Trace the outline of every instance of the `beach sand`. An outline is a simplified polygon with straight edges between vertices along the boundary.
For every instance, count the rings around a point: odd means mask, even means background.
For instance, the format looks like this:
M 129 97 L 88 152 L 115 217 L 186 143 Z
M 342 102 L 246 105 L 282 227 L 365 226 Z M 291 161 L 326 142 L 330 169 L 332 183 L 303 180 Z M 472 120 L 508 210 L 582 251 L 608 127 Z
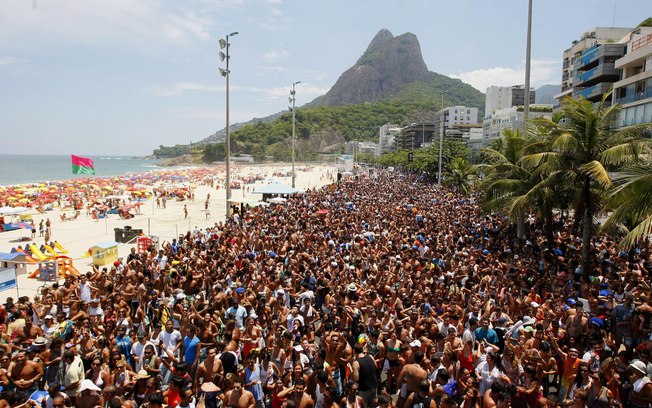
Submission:
M 224 220 L 226 211 L 226 190 L 196 183 L 194 200 L 168 200 L 166 208 L 157 208 L 154 199 L 148 199 L 140 208 L 140 213 L 130 220 L 123 220 L 116 214 L 109 214 L 105 219 L 95 220 L 82 209 L 76 220 L 61 221 L 60 214 L 72 215 L 73 210 L 62 211 L 57 207 L 43 214 L 33 212 L 34 224 L 37 229 L 40 220 L 50 218 L 52 234 L 50 241 L 56 241 L 68 251 L 74 266 L 81 274 L 92 270 L 92 258 L 82 256 L 94 245 L 115 240 L 115 228 L 123 228 L 129 226 L 134 229 L 141 229 L 145 234 L 158 237 L 160 242 L 169 241 L 197 227 L 204 228 Z M 310 167 L 303 165 L 296 165 L 296 188 L 302 190 L 323 186 L 336 180 L 337 169 L 330 166 L 318 166 Z M 288 186 L 291 186 L 291 177 L 275 177 L 271 175 L 275 172 L 289 173 L 292 169 L 289 164 L 268 164 L 254 165 L 237 164 L 233 166 L 231 179 L 236 180 L 242 175 L 258 174 L 270 179 L 274 179 Z M 37 264 L 27 264 L 27 273 L 18 274 L 18 290 L 10 289 L 0 292 L 0 303 L 4 303 L 8 297 L 28 296 L 32 299 L 44 282 L 28 278 L 27 274 L 37 269 Z M 0 252 L 8 253 L 13 248 L 33 243 L 40 247 L 44 242 L 44 237 L 37 237 L 29 241 L 20 241 L 21 238 L 30 237 L 30 231 L 23 229 L 0 233 Z M 261 194 L 250 194 L 258 187 L 270 183 L 269 179 L 245 186 L 249 188 L 249 193 L 242 189 L 232 189 L 231 199 L 259 200 L 263 198 Z M 118 244 L 118 255 L 125 258 L 135 244 Z M 210 194 L 209 215 L 207 219 L 204 207 L 205 199 Z M 184 204 L 188 209 L 188 218 L 184 218 Z

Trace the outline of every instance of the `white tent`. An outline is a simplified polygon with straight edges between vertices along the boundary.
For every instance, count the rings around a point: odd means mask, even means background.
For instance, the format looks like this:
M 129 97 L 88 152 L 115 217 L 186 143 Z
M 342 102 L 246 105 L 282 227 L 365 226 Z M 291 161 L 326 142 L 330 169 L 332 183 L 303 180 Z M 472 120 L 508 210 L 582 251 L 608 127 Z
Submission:
M 287 186 L 281 183 L 273 183 L 268 185 L 264 185 L 256 188 L 252 193 L 255 194 L 260 194 L 281 195 L 288 195 L 295 194 L 300 192 L 300 190 Z
M 29 210 L 25 207 L 10 207 L 6 206 L 4 207 L 0 207 L 0 215 L 15 215 L 23 213 Z

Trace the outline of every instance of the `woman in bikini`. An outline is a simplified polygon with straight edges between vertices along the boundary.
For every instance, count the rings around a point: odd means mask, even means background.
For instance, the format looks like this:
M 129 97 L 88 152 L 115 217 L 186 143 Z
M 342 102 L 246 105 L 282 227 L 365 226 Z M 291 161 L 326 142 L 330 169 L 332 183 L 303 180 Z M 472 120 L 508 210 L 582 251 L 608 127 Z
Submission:
M 108 367 L 103 363 L 103 359 L 99 356 L 92 359 L 91 369 L 86 372 L 86 378 L 90 379 L 94 384 L 100 388 L 104 388 L 108 384 L 110 384 L 111 376 L 108 370 Z
M 397 386 L 396 382 L 401 368 L 400 354 L 402 349 L 403 343 L 397 338 L 402 329 L 399 325 L 398 329 L 392 331 L 390 339 L 386 340 L 385 355 L 385 367 L 387 367 L 387 388 L 392 394 Z
M 250 317 L 246 320 L 246 324 L 242 335 L 242 339 L 243 344 L 242 353 L 243 357 L 245 357 L 250 353 L 253 348 L 259 348 L 259 346 L 261 335 L 260 331 L 258 327 L 255 323 L 255 318 Z

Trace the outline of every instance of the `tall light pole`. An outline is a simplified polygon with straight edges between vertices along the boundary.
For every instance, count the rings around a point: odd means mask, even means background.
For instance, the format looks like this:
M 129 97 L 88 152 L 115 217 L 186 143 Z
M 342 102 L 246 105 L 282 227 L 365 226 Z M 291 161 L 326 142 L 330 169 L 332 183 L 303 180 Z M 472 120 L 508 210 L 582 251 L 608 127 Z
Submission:
M 296 95 L 295 86 L 302 81 L 297 81 L 292 84 L 292 90 L 290 91 L 290 95 L 289 100 L 292 104 L 291 110 L 292 112 L 292 136 L 291 140 L 292 154 L 292 188 L 295 188 L 295 182 L 296 178 L 295 169 L 295 145 L 296 141 L 295 126 L 295 119 L 296 121 L 295 113 L 295 109 Z
M 532 14 L 532 0 L 529 0 L 528 5 L 528 22 L 527 29 L 526 52 L 525 82 L 524 98 L 525 96 L 524 107 L 524 131 L 529 115 L 530 89 L 530 77 L 531 49 L 531 36 Z
M 220 51 L 219 55 L 222 62 L 226 60 L 226 69 L 219 68 L 219 71 L 222 76 L 226 78 L 226 220 L 228 221 L 230 217 L 230 200 L 231 196 L 230 173 L 231 147 L 229 115 L 230 111 L 229 84 L 230 71 L 229 68 L 229 62 L 230 58 L 229 53 L 229 46 L 230 48 L 229 38 L 238 34 L 238 32 L 233 32 L 227 35 L 226 34 L 226 39 L 220 39 L 219 42 L 221 50 L 226 48 L 226 54 Z
M 439 148 L 438 171 L 438 185 L 441 185 L 442 167 L 443 142 L 444 136 L 444 95 L 445 91 L 440 91 L 441 95 L 441 108 L 440 129 Z

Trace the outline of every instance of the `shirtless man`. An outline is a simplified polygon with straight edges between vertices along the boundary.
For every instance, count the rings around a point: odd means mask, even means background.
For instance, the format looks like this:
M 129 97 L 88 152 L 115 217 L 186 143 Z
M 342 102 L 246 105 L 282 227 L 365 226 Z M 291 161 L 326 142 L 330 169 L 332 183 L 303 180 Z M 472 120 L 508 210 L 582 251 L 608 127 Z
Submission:
M 326 362 L 331 366 L 333 379 L 336 385 L 337 393 L 337 397 L 342 397 L 343 384 L 341 375 L 340 366 L 345 366 L 352 360 L 353 354 L 351 347 L 345 339 L 337 331 L 330 331 L 325 334 L 324 339 L 324 345 L 326 352 Z
M 305 380 L 301 379 L 297 379 L 294 385 L 290 387 L 285 389 L 278 393 L 278 397 L 283 399 L 287 398 L 288 400 L 293 402 L 294 406 L 298 408 L 314 408 L 314 402 L 310 395 L 305 392 Z
M 33 319 L 31 315 L 27 315 L 25 318 L 25 325 L 15 331 L 15 337 L 14 341 L 18 343 L 27 345 L 32 343 L 32 342 L 36 337 L 43 336 L 43 332 L 41 328 L 37 326 L 33 325 Z
M 576 314 L 568 318 L 566 322 L 566 327 L 569 337 L 575 338 L 576 342 L 581 341 L 582 337 L 588 333 L 588 318 L 584 314 L 583 309 L 581 303 L 576 306 Z
M 408 396 L 412 393 L 418 393 L 420 389 L 420 382 L 428 377 L 425 369 L 421 367 L 424 357 L 423 352 L 419 350 L 414 353 L 414 364 L 406 364 L 398 375 L 398 383 L 401 387 L 396 404 L 397 408 L 403 408 Z
M 228 407 L 247 408 L 255 408 L 255 399 L 253 395 L 250 391 L 243 389 L 243 380 L 239 377 L 235 377 L 233 384 L 233 389 L 229 391 L 225 394 L 225 402 Z
M 198 390 L 204 382 L 210 382 L 212 381 L 219 385 L 222 381 L 223 371 L 222 361 L 218 358 L 216 358 L 217 352 L 217 348 L 214 346 L 210 346 L 207 351 L 207 358 L 202 362 L 198 366 L 194 381 L 195 381 L 195 389 Z
M 16 387 L 16 392 L 20 394 L 23 400 L 27 399 L 32 393 L 38 389 L 38 383 L 43 375 L 43 369 L 41 365 L 33 361 L 27 360 L 26 353 L 25 351 L 19 351 L 16 356 L 14 361 L 9 365 L 8 372 L 9 379 Z

